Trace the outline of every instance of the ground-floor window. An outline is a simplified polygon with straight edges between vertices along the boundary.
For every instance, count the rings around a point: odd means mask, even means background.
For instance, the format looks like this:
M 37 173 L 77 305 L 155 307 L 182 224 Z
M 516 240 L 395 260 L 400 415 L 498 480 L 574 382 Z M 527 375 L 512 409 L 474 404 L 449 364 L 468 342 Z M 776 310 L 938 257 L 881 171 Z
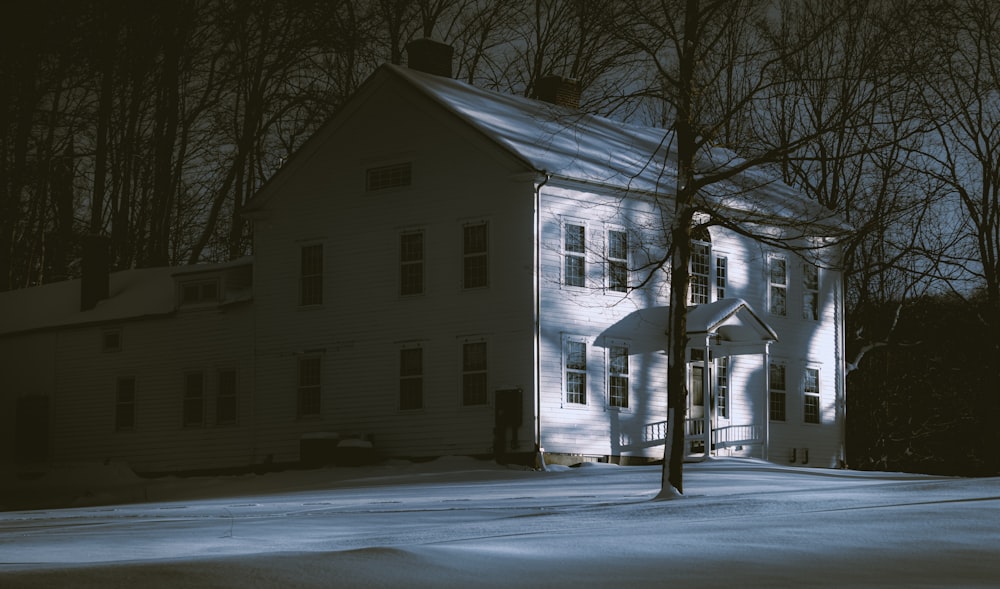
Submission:
M 805 368 L 803 389 L 804 423 L 820 423 L 819 370 L 814 368 Z
M 564 352 L 563 356 L 565 392 L 566 402 L 572 404 L 587 404 L 587 343 L 580 338 L 567 338 L 564 342 Z
M 118 377 L 116 387 L 115 424 L 115 431 L 128 431 L 134 429 L 135 423 L 135 411 L 136 407 L 135 398 L 135 377 Z
M 609 405 L 612 407 L 629 408 L 629 348 L 626 342 L 617 342 L 609 345 L 608 350 L 608 385 Z
M 721 418 L 728 418 L 728 413 L 729 401 L 728 397 L 729 391 L 729 358 L 724 356 L 716 359 L 716 406 L 717 416 Z
M 321 358 L 317 356 L 299 358 L 298 367 L 297 410 L 297 416 L 302 417 L 319 415 L 321 411 Z
M 184 427 L 199 427 L 203 425 L 204 421 L 204 373 L 200 371 L 185 374 L 182 414 L 182 423 Z
M 462 349 L 462 377 L 463 405 L 485 405 L 487 401 L 487 345 L 485 341 L 463 343 Z
M 400 363 L 399 376 L 400 380 L 399 399 L 399 408 L 403 410 L 412 410 L 422 408 L 423 356 L 423 348 L 416 347 L 400 349 Z
M 216 400 L 216 424 L 220 425 L 227 424 L 233 424 L 237 422 L 237 374 L 235 370 L 220 370 L 218 373 L 218 386 Z
M 786 421 L 786 366 L 781 363 L 772 362 L 770 365 L 769 374 L 770 383 L 769 384 L 769 416 L 772 421 Z

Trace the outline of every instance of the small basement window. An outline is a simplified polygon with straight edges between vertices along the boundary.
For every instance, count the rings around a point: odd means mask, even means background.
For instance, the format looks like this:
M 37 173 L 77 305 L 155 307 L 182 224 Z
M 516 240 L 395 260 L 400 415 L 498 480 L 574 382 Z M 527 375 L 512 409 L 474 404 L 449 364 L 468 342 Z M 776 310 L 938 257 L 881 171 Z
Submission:
M 206 281 L 188 282 L 181 285 L 181 305 L 204 303 L 209 302 L 215 302 L 219 300 L 219 289 L 217 280 L 210 280 Z
M 412 164 L 409 162 L 377 167 L 367 169 L 366 176 L 366 191 L 371 192 L 391 188 L 410 186 L 412 179 Z

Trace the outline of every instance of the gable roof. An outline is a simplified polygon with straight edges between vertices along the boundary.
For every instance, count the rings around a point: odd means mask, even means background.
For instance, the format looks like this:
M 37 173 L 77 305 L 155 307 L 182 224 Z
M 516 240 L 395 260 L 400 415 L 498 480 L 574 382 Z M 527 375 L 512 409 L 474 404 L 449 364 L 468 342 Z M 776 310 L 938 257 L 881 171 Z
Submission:
M 742 343 L 777 341 L 778 337 L 774 329 L 759 317 L 745 300 L 738 298 L 724 298 L 711 303 L 702 304 L 690 309 L 687 315 L 687 334 L 715 334 L 723 341 Z
M 459 80 L 430 74 L 386 63 L 370 77 L 342 110 L 302 146 L 289 163 L 299 158 L 301 152 L 311 152 L 334 132 L 331 121 L 341 116 L 350 116 L 354 103 L 363 102 L 368 93 L 376 91 L 388 79 L 397 80 L 471 127 L 522 162 L 527 169 L 537 173 L 580 182 L 598 184 L 614 190 L 638 192 L 661 196 L 674 194 L 676 186 L 676 152 L 671 131 L 654 127 L 634 125 L 524 97 L 483 89 Z M 707 207 L 737 212 L 740 220 L 765 223 L 775 219 L 788 219 L 840 229 L 847 228 L 836 215 L 762 170 L 756 169 L 739 173 L 730 180 L 713 184 L 704 203 Z M 743 161 L 727 149 L 713 148 L 702 154 L 702 165 L 715 170 L 736 165 Z M 270 180 L 244 208 L 248 213 L 259 209 L 274 195 L 275 187 Z M 287 165 L 271 179 L 276 180 L 294 166 Z

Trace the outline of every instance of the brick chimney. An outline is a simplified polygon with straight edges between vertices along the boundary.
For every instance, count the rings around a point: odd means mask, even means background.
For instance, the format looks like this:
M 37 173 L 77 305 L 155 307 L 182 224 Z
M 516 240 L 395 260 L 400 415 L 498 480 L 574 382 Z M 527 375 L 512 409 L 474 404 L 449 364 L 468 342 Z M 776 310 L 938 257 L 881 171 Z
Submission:
M 541 78 L 536 82 L 534 92 L 532 97 L 552 104 L 575 109 L 579 109 L 581 92 L 579 83 L 576 79 L 566 78 L 556 75 L 549 75 Z
M 81 311 L 93 309 L 100 300 L 108 298 L 109 292 L 110 268 L 109 239 L 101 235 L 87 235 L 84 239 L 83 247 L 82 270 L 80 291 L 81 295 Z
M 452 68 L 453 48 L 449 45 L 426 38 L 422 38 L 408 43 L 406 47 L 408 68 L 444 77 L 452 77 Z

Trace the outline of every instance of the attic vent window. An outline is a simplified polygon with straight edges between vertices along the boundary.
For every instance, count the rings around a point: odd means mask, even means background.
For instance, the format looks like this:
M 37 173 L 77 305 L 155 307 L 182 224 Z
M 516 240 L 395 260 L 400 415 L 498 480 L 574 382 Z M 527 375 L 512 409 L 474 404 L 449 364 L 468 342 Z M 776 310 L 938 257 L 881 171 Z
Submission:
M 372 168 L 367 169 L 366 186 L 366 191 L 371 192 L 391 188 L 410 186 L 412 178 L 412 165 L 409 161 L 405 163 L 397 164 Z

